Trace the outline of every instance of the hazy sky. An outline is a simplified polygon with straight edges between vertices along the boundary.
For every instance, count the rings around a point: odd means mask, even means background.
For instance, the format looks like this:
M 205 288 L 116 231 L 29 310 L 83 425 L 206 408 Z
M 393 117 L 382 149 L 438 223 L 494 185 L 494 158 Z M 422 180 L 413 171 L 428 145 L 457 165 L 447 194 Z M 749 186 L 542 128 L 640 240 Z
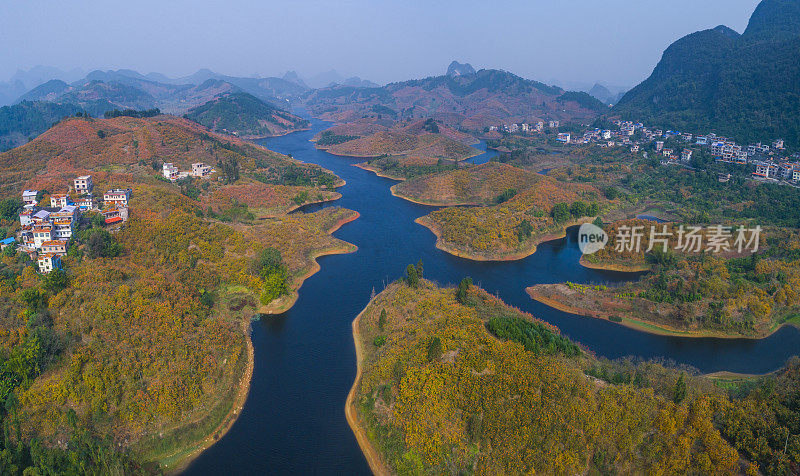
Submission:
M 723 24 L 742 32 L 758 0 L 529 0 L 525 1 L 467 0 L 281 0 L 146 0 L 126 1 L 104 0 L 0 0 L 0 80 L 5 80 L 17 70 L 42 64 L 66 69 L 131 68 L 142 72 L 159 71 L 171 76 L 187 75 L 202 67 L 233 75 L 280 75 L 291 68 L 307 76 L 333 68 L 381 83 L 443 73 L 450 60 L 468 61 L 477 68 L 501 68 L 528 78 L 551 82 L 602 82 L 613 85 L 634 85 L 649 75 L 667 45 L 686 34 Z

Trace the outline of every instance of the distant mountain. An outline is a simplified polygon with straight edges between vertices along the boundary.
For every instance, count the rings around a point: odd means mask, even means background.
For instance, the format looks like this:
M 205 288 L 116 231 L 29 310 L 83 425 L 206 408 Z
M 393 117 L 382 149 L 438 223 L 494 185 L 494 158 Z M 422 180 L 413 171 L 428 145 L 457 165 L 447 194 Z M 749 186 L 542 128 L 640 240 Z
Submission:
M 50 80 L 57 79 L 69 83 L 78 80 L 84 76 L 85 72 L 78 68 L 73 69 L 69 71 L 65 71 L 58 68 L 38 65 L 28 70 L 19 70 L 11 77 L 11 82 L 21 82 L 26 90 L 32 89 Z
M 27 89 L 21 81 L 17 80 L 12 82 L 0 82 L 0 106 L 9 105 L 16 101 L 19 96 L 25 93 Z
M 332 70 L 317 74 L 309 78 L 305 79 L 305 84 L 312 88 L 317 89 L 330 87 L 338 85 L 354 87 L 379 87 L 379 85 L 371 81 L 363 79 L 357 76 L 346 77 L 337 71 L 332 69 Z
M 535 81 L 525 79 L 508 72 L 497 70 L 481 70 L 475 73 L 456 76 L 445 75 L 395 83 L 376 88 L 361 88 L 338 86 L 313 91 L 306 98 L 306 104 L 313 114 L 338 123 L 352 122 L 363 116 L 390 116 L 405 119 L 433 118 L 444 124 L 473 131 L 481 131 L 486 127 L 508 122 L 521 122 L 547 118 L 562 120 L 595 118 L 598 114 L 596 101 L 588 101 L 589 97 L 570 95 L 562 97 L 565 93 L 562 89 Z
M 723 26 L 691 34 L 677 41 L 669 47 L 649 78 L 625 95 L 612 110 L 613 115 L 642 121 L 653 126 L 700 132 L 714 131 L 747 142 L 784 138 L 790 146 L 800 147 L 800 19 L 800 0 L 764 0 L 757 6 L 743 35 Z
M 348 86 L 364 88 L 372 88 L 381 87 L 377 83 L 354 76 L 355 77 L 346 78 L 341 84 L 345 86 Z
M 452 61 L 448 67 L 446 74 L 449 77 L 461 76 L 475 74 L 476 70 L 468 63 L 461 64 L 456 61 Z
M 105 82 L 98 80 L 91 80 L 79 85 L 70 87 L 68 91 L 58 97 L 53 101 L 62 104 L 70 104 L 78 106 L 84 109 L 94 116 L 102 116 L 106 111 L 116 109 L 149 109 L 157 107 L 157 101 L 153 96 L 145 91 L 134 86 L 115 81 Z
M 310 89 L 304 81 L 298 74 L 296 71 L 288 71 L 283 75 L 282 79 L 289 82 L 297 84 L 297 85 L 307 89 Z
M 233 133 L 246 138 L 266 137 L 280 135 L 308 127 L 308 121 L 264 102 L 252 95 L 245 92 L 235 92 L 212 100 L 200 106 L 190 109 L 184 117 L 199 123 L 215 131 Z
M 82 108 L 71 104 L 64 105 L 41 101 L 25 101 L 11 106 L 0 107 L 0 152 L 25 144 L 31 139 L 41 134 L 64 117 L 73 115 L 78 112 L 82 112 Z
M 42 84 L 36 87 L 19 97 L 16 102 L 29 101 L 38 101 L 42 100 L 47 101 L 51 101 L 55 99 L 70 90 L 70 85 L 61 80 L 53 79 Z
M 580 92 L 568 91 L 556 98 L 556 101 L 563 104 L 567 104 L 571 103 L 578 104 L 581 108 L 601 114 L 607 113 L 609 108 L 606 104 L 585 92 Z
M 616 98 L 614 94 L 610 90 L 604 86 L 598 83 L 596 83 L 591 89 L 588 94 L 601 101 L 605 104 L 613 104 Z
M 325 88 L 335 84 L 341 84 L 346 78 L 334 69 L 317 74 L 306 79 L 305 81 L 308 86 L 315 89 Z

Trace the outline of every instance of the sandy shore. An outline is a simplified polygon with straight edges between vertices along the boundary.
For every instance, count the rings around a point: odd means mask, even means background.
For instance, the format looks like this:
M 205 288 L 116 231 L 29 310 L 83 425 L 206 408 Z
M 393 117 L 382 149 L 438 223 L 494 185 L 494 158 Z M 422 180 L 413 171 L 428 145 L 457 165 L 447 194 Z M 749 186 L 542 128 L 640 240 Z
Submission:
M 383 461 L 379 453 L 369 440 L 365 429 L 360 422 L 354 400 L 357 389 L 362 375 L 363 353 L 361 338 L 359 330 L 359 326 L 360 320 L 370 305 L 369 303 L 366 308 L 358 315 L 352 323 L 352 329 L 357 361 L 357 373 L 353 384 L 348 394 L 345 405 L 345 410 L 346 418 L 371 469 L 374 474 L 380 476 L 390 475 L 391 472 L 388 467 Z

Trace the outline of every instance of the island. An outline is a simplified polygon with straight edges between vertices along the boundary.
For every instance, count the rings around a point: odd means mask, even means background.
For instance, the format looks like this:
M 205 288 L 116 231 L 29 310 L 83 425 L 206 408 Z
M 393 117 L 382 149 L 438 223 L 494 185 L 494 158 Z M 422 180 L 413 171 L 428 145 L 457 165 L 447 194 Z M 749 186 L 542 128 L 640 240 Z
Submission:
M 420 269 L 411 265 L 404 279 L 393 283 L 372 299 L 352 324 L 358 360 L 357 376 L 346 403 L 346 415 L 374 474 L 451 474 L 455 472 L 496 473 L 689 472 L 754 470 L 771 467 L 770 459 L 783 452 L 782 442 L 772 441 L 759 452 L 750 444 L 752 435 L 760 434 L 762 421 L 771 421 L 779 414 L 798 383 L 798 360 L 791 362 L 786 369 L 770 377 L 706 376 L 649 362 L 613 361 L 598 358 L 560 334 L 556 328 L 502 302 L 464 279 L 457 287 L 442 288 L 419 276 Z M 759 390 L 743 390 L 767 379 L 775 384 L 776 393 L 763 401 Z M 723 388 L 739 389 L 729 393 Z

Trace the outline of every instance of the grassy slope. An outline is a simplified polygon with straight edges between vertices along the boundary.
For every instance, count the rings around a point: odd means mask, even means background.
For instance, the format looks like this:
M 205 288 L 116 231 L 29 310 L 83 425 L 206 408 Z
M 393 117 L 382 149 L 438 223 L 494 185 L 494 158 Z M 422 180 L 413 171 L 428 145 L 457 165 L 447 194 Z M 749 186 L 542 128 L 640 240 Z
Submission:
M 354 211 L 332 208 L 312 214 L 288 214 L 284 211 L 296 206 L 284 189 L 326 194 L 333 191 L 311 187 L 283 187 L 251 181 L 247 176 L 252 170 L 279 176 L 282 170 L 308 167 L 279 154 L 233 139 L 219 137 L 186 120 L 165 115 L 150 119 L 66 120 L 27 145 L 0 155 L 0 196 L 17 195 L 22 188 L 61 190 L 77 174 L 92 173 L 99 193 L 111 187 L 132 188 L 131 220 L 117 237 L 126 253 L 115 259 L 64 258 L 72 286 L 50 299 L 56 332 L 65 340 L 66 348 L 46 373 L 20 392 L 25 437 L 38 436 L 51 443 L 64 431 L 66 408 L 75 408 L 80 420 L 136 451 L 139 457 L 176 468 L 216 440 L 234 420 L 249 388 L 249 318 L 257 312 L 290 307 L 303 280 L 318 269 L 314 259 L 320 255 L 354 251 L 354 246 L 329 236 L 336 228 L 358 216 Z M 229 186 L 215 180 L 195 183 L 202 194 L 197 201 L 182 195 L 180 186 L 163 181 L 148 162 L 168 157 L 184 170 L 195 160 L 213 164 L 216 157 L 238 161 L 244 177 Z M 259 303 L 261 280 L 248 270 L 253 256 L 266 245 L 280 249 L 290 276 L 290 296 L 266 308 Z M 221 211 L 239 203 L 240 187 L 254 186 L 279 192 L 263 197 L 276 212 L 270 220 L 262 221 L 241 217 L 223 223 L 205 214 L 209 198 L 220 196 L 214 207 Z M 31 268 L 18 289 L 1 288 L 4 321 L 2 347 L 14 345 L 8 337 L 25 323 L 17 319 L 22 291 L 40 282 Z M 215 296 L 212 308 L 199 305 L 200 295 L 208 290 Z
M 712 468 L 733 468 L 738 458 L 711 423 L 706 399 L 692 397 L 679 406 L 646 388 L 609 384 L 585 376 L 581 370 L 592 363 L 591 357 L 568 358 L 546 350 L 529 351 L 515 342 L 500 341 L 487 331 L 486 321 L 501 316 L 513 320 L 535 322 L 532 317 L 508 307 L 480 289 L 472 288 L 467 297 L 473 305 L 463 306 L 456 301 L 454 289 L 441 289 L 424 280 L 418 290 L 396 282 L 372 300 L 353 325 L 361 369 L 348 399 L 348 417 L 375 473 L 405 473 L 449 474 L 454 471 L 499 474 L 536 472 L 549 473 L 618 472 L 693 472 L 710 455 Z M 657 379 L 657 385 L 674 386 L 676 373 Z M 437 338 L 442 352 L 431 355 L 431 343 Z M 387 319 L 381 327 L 380 314 L 385 310 Z M 673 426 L 662 426 L 665 417 Z M 688 408 L 694 418 L 686 419 Z

